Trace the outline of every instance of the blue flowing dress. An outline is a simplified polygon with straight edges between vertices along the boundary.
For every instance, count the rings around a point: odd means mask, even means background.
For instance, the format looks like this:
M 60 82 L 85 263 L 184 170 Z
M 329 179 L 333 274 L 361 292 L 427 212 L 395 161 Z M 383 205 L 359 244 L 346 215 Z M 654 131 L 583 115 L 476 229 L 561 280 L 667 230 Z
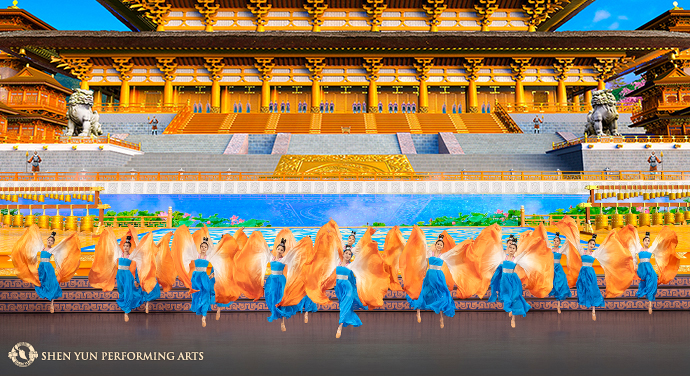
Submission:
M 578 303 L 587 307 L 587 308 L 596 307 L 604 307 L 605 305 L 603 296 L 599 288 L 596 275 L 592 265 L 595 259 L 592 255 L 582 255 L 582 266 L 580 270 L 576 285 L 577 291 Z
M 192 311 L 199 315 L 205 316 L 210 309 L 212 302 L 211 296 L 212 286 L 211 281 L 206 271 L 209 264 L 208 260 L 202 259 L 194 259 L 194 265 L 195 269 L 191 277 L 192 289 L 199 290 L 192 294 L 191 312 Z
M 129 270 L 132 260 L 125 258 L 118 258 L 118 270 L 116 276 L 117 287 L 119 296 L 116 302 L 121 309 L 126 313 L 128 313 L 140 306 L 143 302 L 143 297 L 140 289 L 135 288 L 135 279 L 130 270 Z
M 555 297 L 558 301 L 563 301 L 572 296 L 570 289 L 568 284 L 566 275 L 561 264 L 561 260 L 562 254 L 557 251 L 553 251 L 554 261 L 554 273 L 553 286 L 552 290 L 549 295 L 551 297 Z
M 531 307 L 524 298 L 523 294 L 522 283 L 519 277 L 514 271 L 516 264 L 511 261 L 505 260 L 501 267 L 502 271 L 500 279 L 500 294 L 504 311 L 509 312 L 516 316 L 520 315 L 524 317 Z
M 34 287 L 37 294 L 40 298 L 51 300 L 57 299 L 62 296 L 62 291 L 57 279 L 53 265 L 50 262 L 51 253 L 46 251 L 40 251 L 40 262 L 38 268 L 38 277 L 41 284 L 42 285 Z
M 444 274 L 441 268 L 443 264 L 443 260 L 437 257 L 429 257 L 429 267 L 424 278 L 421 292 L 418 299 L 411 299 L 408 294 L 407 299 L 413 309 L 427 309 L 432 310 L 437 314 L 442 312 L 449 317 L 453 317 L 455 313 L 455 305 L 451 294 L 447 286 Z
M 265 301 L 271 314 L 268 318 L 269 322 L 285 317 L 285 318 L 289 318 L 293 315 L 298 312 L 298 305 L 277 307 L 277 305 L 282 300 L 284 293 L 286 282 L 286 278 L 283 273 L 285 266 L 285 264 L 279 261 L 270 261 L 271 275 L 266 280 L 264 286 L 264 293 Z
M 488 301 L 493 303 L 494 302 L 503 302 L 501 294 L 501 289 L 500 282 L 502 278 L 503 270 L 503 266 L 499 265 L 493 274 L 490 283 L 490 297 Z
M 228 303 L 216 303 L 215 284 L 216 280 L 214 275 L 214 277 L 210 279 L 211 283 L 211 304 L 216 304 L 218 308 L 224 307 L 226 308 L 230 306 L 233 302 L 234 301 L 232 301 Z M 213 266 L 212 269 L 212 274 L 214 274 L 214 271 Z
M 336 266 L 336 281 L 335 292 L 339 302 L 339 307 L 340 311 L 339 322 L 343 327 L 352 326 L 357 327 L 362 325 L 362 322 L 354 311 L 356 309 L 369 309 L 361 303 L 357 293 L 356 280 L 353 273 L 349 268 L 342 266 Z
M 304 296 L 297 306 L 298 307 L 298 311 L 302 313 L 307 312 L 317 312 L 318 308 L 317 304 L 312 301 L 308 296 Z
M 145 302 L 149 302 L 158 299 L 161 295 L 161 291 L 160 286 L 157 282 L 155 286 L 150 292 L 147 293 L 142 287 L 140 281 L 138 277 L 138 273 L 139 272 L 135 271 L 135 281 L 140 284 L 138 289 L 139 289 L 142 296 L 142 301 Z
M 655 296 L 657 292 L 658 276 L 651 264 L 650 261 L 652 255 L 651 252 L 646 251 L 642 251 L 637 254 L 640 260 L 637 270 L 637 275 L 641 278 L 636 295 L 637 298 L 646 298 L 650 301 L 655 301 Z

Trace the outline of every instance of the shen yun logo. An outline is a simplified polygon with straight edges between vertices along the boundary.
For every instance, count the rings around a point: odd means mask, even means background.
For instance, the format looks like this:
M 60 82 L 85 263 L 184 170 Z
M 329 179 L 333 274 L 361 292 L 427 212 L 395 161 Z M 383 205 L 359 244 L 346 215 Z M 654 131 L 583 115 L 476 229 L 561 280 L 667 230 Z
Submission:
M 27 367 L 33 363 L 38 356 L 38 354 L 35 350 L 31 344 L 24 342 L 20 342 L 15 345 L 9 353 L 8 356 L 13 362 L 16 366 L 21 367 Z

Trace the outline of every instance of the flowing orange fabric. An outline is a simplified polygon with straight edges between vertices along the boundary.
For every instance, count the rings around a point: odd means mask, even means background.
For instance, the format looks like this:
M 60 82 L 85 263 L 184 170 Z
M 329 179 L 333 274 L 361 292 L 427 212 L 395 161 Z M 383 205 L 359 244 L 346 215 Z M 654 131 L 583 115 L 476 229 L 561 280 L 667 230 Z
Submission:
M 271 252 L 274 257 L 277 257 L 276 250 L 277 246 L 280 244 L 282 239 L 286 239 L 285 248 L 285 252 L 283 256 L 285 256 L 285 253 L 295 247 L 297 243 L 297 241 L 293 234 L 289 228 L 283 228 L 276 236 Z
M 120 244 L 119 244 L 121 251 L 124 251 L 124 244 L 127 238 L 127 236 L 131 236 L 131 245 L 130 252 L 134 250 L 136 247 L 139 241 L 138 236 L 138 231 L 133 226 L 128 224 L 127 227 L 128 227 L 128 231 L 124 234 L 120 241 Z
M 445 229 L 442 233 L 443 237 L 444 244 L 440 254 L 442 254 L 447 252 L 456 246 L 454 239 L 449 235 Z M 444 263 L 441 269 L 444 275 L 449 291 L 453 291 L 455 285 L 453 277 L 450 271 L 448 266 Z
M 340 229 L 336 222 L 331 218 L 326 224 L 321 227 L 317 233 L 316 238 L 317 242 L 320 236 L 324 236 L 329 231 L 331 231 L 338 241 L 338 245 L 336 248 L 338 249 L 337 260 L 333 261 L 330 257 L 326 260 L 318 261 L 322 267 L 324 262 L 329 263 L 329 262 L 333 263 L 333 271 L 327 279 L 321 282 L 325 287 L 325 289 L 334 289 L 336 282 L 336 277 L 335 266 L 337 266 L 338 260 L 342 260 L 343 255 L 342 251 L 343 247 L 342 241 L 340 239 Z M 309 266 L 313 263 L 317 256 L 317 250 L 315 246 L 312 259 L 308 261 Z M 318 270 L 321 267 L 317 267 Z
M 186 288 L 190 289 L 192 288 L 191 279 L 192 270 L 190 268 L 190 263 L 198 257 L 198 249 L 190 232 L 186 225 L 182 225 L 176 229 L 173 237 L 172 246 L 172 253 L 173 263 L 178 277 L 183 283 Z
M 172 232 L 168 232 L 160 241 L 157 245 L 157 250 L 155 258 L 156 262 L 156 274 L 158 282 L 161 287 L 162 291 L 167 292 L 171 290 L 175 282 L 177 275 L 170 247 L 170 240 L 173 234 Z
M 107 227 L 103 230 L 96 245 L 94 255 L 94 259 L 88 276 L 90 285 L 94 288 L 99 288 L 105 291 L 112 291 L 116 283 L 117 261 L 121 252 L 118 246 L 118 243 L 112 228 Z
M 518 248 L 515 259 L 516 265 L 516 272 L 525 286 L 535 297 L 541 298 L 547 297 L 553 288 L 554 270 L 554 261 L 553 252 L 549 248 L 547 242 L 548 237 L 544 225 L 540 224 L 535 231 L 529 231 L 525 233 L 518 244 Z
M 556 224 L 557 227 L 565 237 L 568 243 L 567 266 L 567 270 L 566 274 L 569 287 L 574 288 L 576 284 L 582 264 L 580 252 L 580 234 L 575 220 L 571 217 L 566 215 L 563 219 Z
M 44 246 L 40 234 L 39 229 L 37 225 L 33 225 L 25 230 L 23 234 L 13 247 L 11 254 L 12 262 L 16 270 L 17 276 L 25 282 L 30 283 L 36 286 L 41 286 L 38 276 L 38 260 L 37 256 Z
M 207 251 L 207 253 L 211 251 L 210 247 L 212 242 L 210 236 L 208 228 L 205 224 L 201 228 L 195 231 L 192 235 L 197 251 L 198 252 L 199 252 L 200 246 L 203 241 L 204 236 L 205 237 L 209 239 L 209 248 Z
M 235 269 L 234 256 L 239 252 L 239 247 L 234 237 L 228 234 L 225 234 L 215 248 L 213 253 L 208 256 L 208 260 L 212 264 L 216 281 L 214 289 L 217 303 L 226 304 L 237 300 L 242 292 L 237 288 L 234 276 Z
M 635 254 L 641 250 L 642 246 L 640 243 L 637 229 L 631 225 L 627 225 L 619 230 L 618 231 L 618 237 L 624 247 L 630 250 L 633 255 Z M 639 280 L 639 276 L 635 273 L 634 280 Z M 633 257 L 633 264 L 637 260 Z
M 681 257 L 677 256 L 676 249 L 678 242 L 678 237 L 676 233 L 666 226 L 664 226 L 661 231 L 654 240 L 656 246 L 653 252 L 655 257 L 656 265 L 658 269 L 658 284 L 665 284 L 674 279 L 679 269 Z
M 303 274 L 303 270 L 308 267 L 305 264 L 307 259 L 313 254 L 313 245 L 310 237 L 304 237 L 286 253 L 281 261 L 286 265 L 286 283 L 283 298 L 277 305 L 280 306 L 288 306 L 297 305 L 306 295 L 305 279 Z
M 616 231 L 611 231 L 598 249 L 592 254 L 599 262 L 605 273 L 606 289 L 605 298 L 613 298 L 622 295 L 625 291 L 632 283 L 635 272 L 634 264 L 631 252 L 624 247 L 617 235 Z
M 360 239 L 355 246 L 357 252 L 368 244 L 368 243 L 374 241 L 372 240 L 372 236 L 376 231 L 376 229 L 370 226 L 367 229 L 364 233 L 364 234 Z
M 472 252 L 477 256 L 468 260 L 476 260 L 477 270 L 481 278 L 480 286 L 476 293 L 480 299 L 484 296 L 489 288 L 492 276 L 498 266 L 502 263 L 505 258 L 505 253 L 501 242 L 502 230 L 497 223 L 483 229 L 472 244 Z
M 405 246 L 405 242 L 401 232 L 399 226 L 395 226 L 388 231 L 384 244 L 383 259 L 385 264 L 384 267 L 389 276 L 389 289 L 395 291 L 402 291 L 402 287 L 399 282 L 398 275 L 400 269 L 399 264 L 400 257 Z
M 235 239 L 240 249 L 243 249 L 247 242 L 248 238 L 246 234 L 244 233 L 243 228 L 239 228 L 235 233 L 233 236 Z
M 414 225 L 411 234 L 404 247 L 400 259 L 400 267 L 404 285 L 403 290 L 413 299 L 418 299 L 421 292 L 423 281 L 427 268 L 427 250 L 425 236 L 423 232 L 419 226 Z
M 53 256 L 56 266 L 56 276 L 59 283 L 67 282 L 74 276 L 80 265 L 81 247 L 80 242 L 78 237 L 78 233 L 75 232 L 59 243 L 53 250 Z
M 149 293 L 154 289 L 157 282 L 156 277 L 156 261 L 155 263 L 156 246 L 153 240 L 153 234 L 150 232 L 143 237 L 132 255 L 132 259 L 137 261 L 137 271 L 139 278 L 140 285 L 145 292 Z
M 389 282 L 389 278 L 388 274 L 384 269 L 384 261 L 378 251 L 378 244 L 372 240 L 363 245 L 357 258 L 350 264 L 350 268 L 355 276 L 356 280 L 357 293 L 363 305 L 371 308 L 375 308 L 383 306 L 383 297 L 388 290 Z
M 234 280 L 239 290 L 244 293 L 247 298 L 252 299 L 256 301 L 263 296 L 263 287 L 266 270 L 267 265 L 270 259 L 270 250 L 262 234 L 258 231 L 254 231 L 249 237 L 244 247 L 234 255 Z
M 468 239 L 456 245 L 451 249 L 440 256 L 448 266 L 450 272 L 457 287 L 457 297 L 464 299 L 470 298 L 480 290 L 482 284 L 482 280 L 478 268 L 480 258 L 477 253 L 477 249 L 474 244 L 475 240 Z
M 326 224 L 319 233 L 314 244 L 314 255 L 313 262 L 308 267 L 303 269 L 306 292 L 309 297 L 314 303 L 327 305 L 331 303 L 325 293 L 335 281 L 335 269 L 339 261 L 342 260 L 342 243 L 339 234 L 332 230 L 332 225 Z

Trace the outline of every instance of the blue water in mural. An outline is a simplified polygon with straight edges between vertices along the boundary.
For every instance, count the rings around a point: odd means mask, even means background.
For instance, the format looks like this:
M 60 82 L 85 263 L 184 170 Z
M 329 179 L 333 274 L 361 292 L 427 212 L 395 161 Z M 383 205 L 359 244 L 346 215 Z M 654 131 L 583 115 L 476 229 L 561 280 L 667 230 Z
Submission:
M 431 246 L 438 236 L 445 230 L 452 237 L 456 244 L 470 238 L 475 238 L 484 229 L 481 227 L 422 227 L 427 244 Z M 259 228 L 245 229 L 245 233 L 249 236 L 254 231 L 260 231 L 264 237 L 269 246 L 272 247 L 277 235 L 283 228 L 270 227 L 272 228 Z M 291 227 L 292 232 L 298 241 L 305 236 L 311 236 L 314 240 L 319 229 L 315 227 L 307 228 L 301 227 Z M 217 244 L 224 234 L 234 234 L 237 228 L 209 228 L 209 233 L 213 242 Z M 379 250 L 383 251 L 386 236 L 391 227 L 376 227 L 377 231 L 371 238 L 378 243 Z M 365 228 L 361 227 L 340 227 L 340 231 L 341 239 L 345 242 L 352 231 L 356 231 L 358 240 L 364 234 Z M 512 234 L 517 236 L 522 232 L 533 229 L 532 227 L 502 227 L 502 236 L 505 241 Z M 165 234 L 171 231 L 170 229 L 153 230 L 153 238 L 155 243 L 159 242 Z M 406 242 L 412 232 L 412 227 L 403 227 L 400 229 L 404 239 Z M 82 248 L 82 252 L 94 252 L 95 247 L 94 245 Z M 553 239 L 554 233 L 548 233 L 550 246 Z M 139 234 L 139 239 L 143 238 L 144 234 Z M 190 228 L 192 232 L 199 228 Z
M 331 217 L 343 226 L 362 226 L 368 223 L 381 222 L 390 225 L 411 224 L 443 216 L 456 216 L 460 213 L 467 214 L 474 212 L 483 213 L 496 213 L 497 209 L 506 212 L 511 209 L 519 209 L 521 205 L 525 206 L 526 214 L 547 214 L 560 209 L 565 209 L 586 201 L 587 195 L 102 195 L 102 201 L 110 205 L 112 210 L 119 212 L 134 209 L 165 212 L 169 208 L 195 216 L 200 213 L 207 217 L 216 213 L 221 217 L 228 218 L 235 216 L 245 220 L 252 219 L 269 220 L 272 226 L 322 226 Z

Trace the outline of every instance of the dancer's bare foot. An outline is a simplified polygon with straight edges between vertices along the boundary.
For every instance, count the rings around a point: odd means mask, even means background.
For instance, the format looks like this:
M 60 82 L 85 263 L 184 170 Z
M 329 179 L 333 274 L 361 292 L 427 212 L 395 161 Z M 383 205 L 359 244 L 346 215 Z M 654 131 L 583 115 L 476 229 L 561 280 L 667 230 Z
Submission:
M 129 321 L 129 318 L 127 313 L 125 313 L 124 316 L 124 321 L 127 322 Z
M 595 308 L 593 308 L 592 311 L 592 317 L 593 321 L 596 321 L 596 315 Z
M 146 302 L 145 307 L 145 313 L 148 314 L 149 312 L 149 302 Z
M 562 302 L 558 301 L 558 305 L 557 308 L 558 314 L 561 314 L 561 303 Z
M 305 312 L 304 319 L 304 323 L 307 324 L 308 322 L 308 312 Z
M 444 328 L 444 324 L 443 315 L 441 312 L 440 321 L 440 328 Z
M 515 316 L 512 316 L 511 319 L 511 327 L 514 328 L 515 328 Z
M 341 336 L 341 332 L 343 324 L 340 324 L 337 330 L 336 337 L 336 338 L 340 338 Z
M 648 303 L 648 309 L 650 316 L 652 313 L 652 303 L 650 300 Z
M 217 310 L 216 315 L 216 320 L 218 321 L 220 319 L 221 311 L 220 306 Z
M 421 316 L 419 308 L 417 311 L 417 322 L 420 323 L 421 323 Z
M 285 332 L 286 331 L 286 327 L 284 321 L 284 317 L 283 320 L 281 323 L 281 331 Z
M 202 327 L 206 327 L 206 316 L 202 316 Z
M 54 313 L 54 304 L 52 300 L 51 299 L 50 306 L 50 313 Z M 650 309 L 650 314 L 651 312 L 651 307 Z

